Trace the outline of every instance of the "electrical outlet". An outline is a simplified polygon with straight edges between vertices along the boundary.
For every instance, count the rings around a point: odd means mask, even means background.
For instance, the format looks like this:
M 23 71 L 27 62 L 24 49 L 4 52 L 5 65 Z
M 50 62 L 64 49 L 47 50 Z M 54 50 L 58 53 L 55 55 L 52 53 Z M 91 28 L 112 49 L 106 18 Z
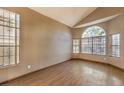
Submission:
M 28 65 L 27 68 L 30 69 L 31 67 L 31 65 Z

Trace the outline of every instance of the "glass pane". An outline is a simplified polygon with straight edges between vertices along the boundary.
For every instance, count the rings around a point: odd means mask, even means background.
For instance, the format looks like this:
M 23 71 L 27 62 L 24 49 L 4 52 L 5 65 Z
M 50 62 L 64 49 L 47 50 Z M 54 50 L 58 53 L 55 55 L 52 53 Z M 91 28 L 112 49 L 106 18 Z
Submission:
M 19 47 L 17 47 L 17 65 L 19 62 Z
M 10 28 L 10 36 L 15 36 L 15 28 Z
M 15 45 L 15 37 L 10 37 L 10 45 Z
M 4 45 L 9 45 L 9 37 L 4 37 Z
M 120 57 L 120 50 L 119 46 L 113 46 L 112 49 L 112 56 L 116 57 Z
M 93 39 L 93 54 L 101 55 L 105 54 L 105 37 L 101 36 L 102 37 L 95 37 L 91 38 Z
M 5 10 L 4 11 L 4 25 L 9 26 L 9 11 Z
M 3 18 L 3 9 L 0 9 L 0 19 Z
M 3 65 L 3 57 L 0 57 L 0 65 Z
M 9 56 L 9 47 L 4 47 L 4 56 Z
M 79 45 L 79 40 L 73 40 L 73 45 Z
M 16 26 L 18 28 L 20 28 L 20 15 L 18 14 L 17 13 L 16 18 L 17 23 Z
M 10 55 L 12 56 L 13 55 L 14 57 L 15 53 L 15 47 L 10 47 Z
M 0 38 L 0 46 L 3 45 L 3 40 L 4 39 Z
M 3 56 L 3 47 L 0 47 L 0 57 Z
M 9 27 L 4 27 L 4 34 L 5 36 L 9 36 Z
M 112 36 L 112 45 L 120 45 L 120 34 L 115 34 L 113 35 Z
M 17 38 L 17 45 L 19 45 L 19 38 Z
M 9 57 L 4 57 L 4 66 L 9 65 Z
M 79 53 L 79 46 L 76 46 L 75 49 L 75 53 Z
M 92 38 L 83 38 L 81 44 L 82 42 L 82 53 L 85 53 L 92 54 Z
M 11 12 L 10 13 L 10 17 L 11 21 L 13 20 L 17 20 L 15 18 L 15 13 Z
M 82 38 L 89 37 L 103 36 L 105 36 L 105 32 L 104 29 L 98 26 L 90 26 L 92 27 L 88 27 L 84 32 L 83 31 Z
M 0 26 L 0 38 L 2 36 L 3 38 L 3 26 Z
M 15 56 L 10 56 L 10 64 L 15 64 Z
M 16 21 L 15 17 L 15 13 L 11 12 L 10 13 L 10 25 L 11 27 L 15 27 L 15 19 Z
M 20 29 L 15 30 L 17 31 L 17 35 L 19 38 L 20 34 Z
M 19 41 L 20 37 L 19 29 L 17 29 L 17 45 L 19 45 Z
M 79 46 L 73 46 L 73 53 L 79 53 Z
M 113 34 L 112 37 L 112 56 L 116 57 L 120 57 L 120 34 Z
M 4 25 L 6 26 L 9 26 L 9 22 L 4 21 Z
M 73 45 L 73 53 L 75 53 L 75 47 Z
M 3 21 L 1 19 L 0 21 L 0 25 L 3 25 Z
M 9 19 L 9 11 L 8 10 L 4 10 L 4 15 L 5 19 Z
M 79 39 L 73 39 L 73 53 L 79 53 Z
M 4 25 L 3 24 L 3 9 L 0 9 L 0 24 Z

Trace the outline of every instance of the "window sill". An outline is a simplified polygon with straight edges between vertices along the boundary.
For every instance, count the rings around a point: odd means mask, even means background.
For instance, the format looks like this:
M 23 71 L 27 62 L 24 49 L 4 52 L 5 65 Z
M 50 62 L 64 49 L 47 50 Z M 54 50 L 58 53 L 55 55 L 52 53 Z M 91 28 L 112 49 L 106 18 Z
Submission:
M 1 66 L 0 65 L 0 69 L 5 69 L 10 67 L 14 67 L 18 65 L 19 64 L 13 64 L 13 65 Z
M 82 54 L 95 56 L 105 56 L 107 55 L 103 55 L 93 54 L 83 53 L 79 53 Z
M 112 58 L 116 60 L 120 60 L 120 57 L 109 56 Z

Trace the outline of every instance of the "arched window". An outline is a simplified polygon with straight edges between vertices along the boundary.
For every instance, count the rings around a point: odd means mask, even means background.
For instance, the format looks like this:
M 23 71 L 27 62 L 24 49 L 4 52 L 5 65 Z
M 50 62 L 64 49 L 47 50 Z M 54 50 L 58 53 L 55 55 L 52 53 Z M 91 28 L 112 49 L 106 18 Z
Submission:
M 81 43 L 81 52 L 83 53 L 94 54 L 101 55 L 105 55 L 106 48 L 106 44 L 105 35 L 106 35 L 104 29 L 98 26 L 92 26 L 90 27 L 89 27 L 83 32 L 81 38 L 82 36 Z

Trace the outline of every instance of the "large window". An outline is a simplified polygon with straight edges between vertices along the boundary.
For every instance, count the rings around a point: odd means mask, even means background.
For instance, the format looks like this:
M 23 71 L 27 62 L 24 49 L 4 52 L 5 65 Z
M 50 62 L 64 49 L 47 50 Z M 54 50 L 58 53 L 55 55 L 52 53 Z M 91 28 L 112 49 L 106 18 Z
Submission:
M 98 26 L 92 26 L 90 27 L 89 27 L 83 32 L 81 42 L 81 52 L 83 53 L 94 54 L 101 55 L 105 55 L 106 51 L 106 43 L 105 39 L 106 41 L 105 37 L 105 33 L 104 29 Z
M 112 56 L 115 57 L 120 57 L 120 34 L 113 34 L 112 37 Z
M 19 40 L 20 24 L 20 15 L 16 13 L 3 9 L 0 9 L 0 66 L 5 66 L 17 64 L 19 63 Z
M 80 43 L 79 39 L 73 39 L 73 53 L 79 53 L 80 50 L 79 45 L 80 47 Z

